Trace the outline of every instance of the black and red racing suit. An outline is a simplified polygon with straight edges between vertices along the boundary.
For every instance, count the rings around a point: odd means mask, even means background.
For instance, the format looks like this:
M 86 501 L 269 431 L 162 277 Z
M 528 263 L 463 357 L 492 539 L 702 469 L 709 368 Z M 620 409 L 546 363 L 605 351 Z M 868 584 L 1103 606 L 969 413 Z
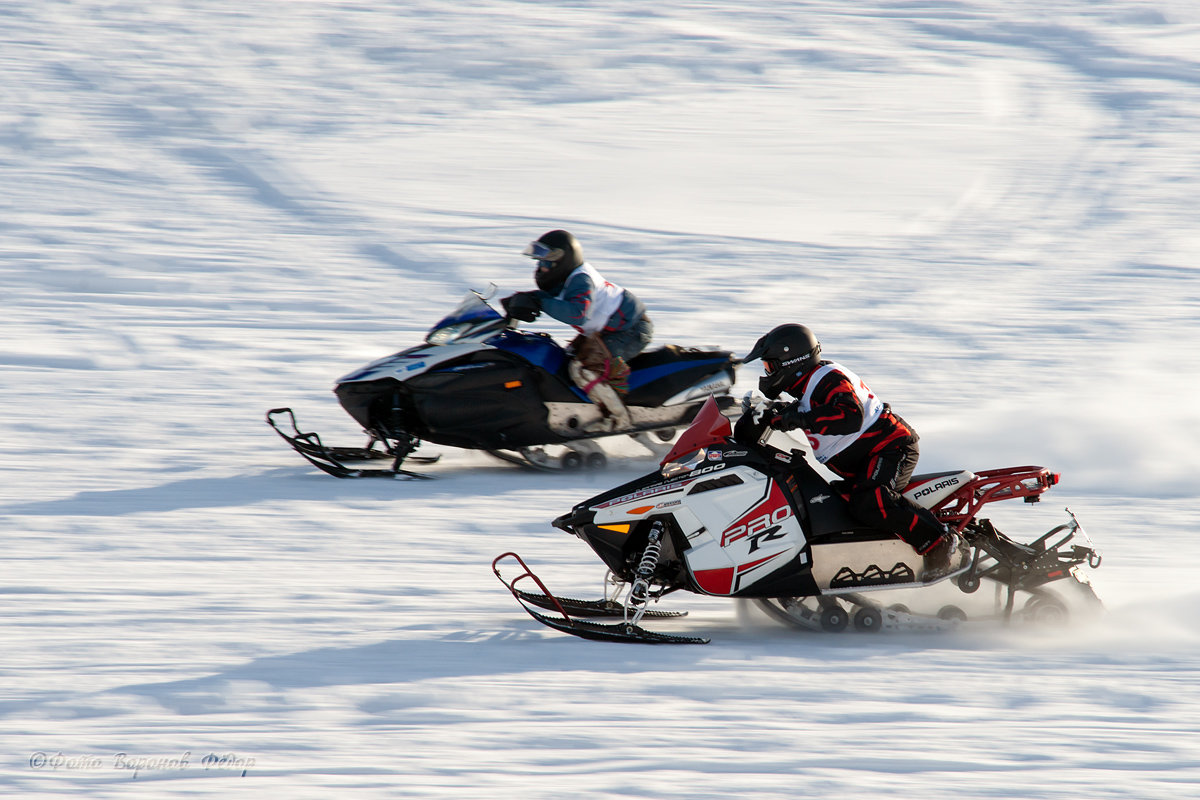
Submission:
M 892 532 L 922 554 L 928 551 L 944 534 L 945 528 L 931 512 L 902 496 L 919 459 L 918 434 L 885 403 L 877 419 L 864 429 L 864 407 L 853 382 L 836 364 L 822 362 L 831 369 L 810 371 L 785 391 L 797 398 L 807 398 L 807 403 L 798 400 L 772 419 L 772 426 L 787 429 L 801 427 L 807 432 L 823 436 L 847 437 L 851 440 L 825 461 L 825 466 L 845 480 L 850 511 L 860 522 Z M 808 385 L 815 377 L 818 382 L 814 387 Z

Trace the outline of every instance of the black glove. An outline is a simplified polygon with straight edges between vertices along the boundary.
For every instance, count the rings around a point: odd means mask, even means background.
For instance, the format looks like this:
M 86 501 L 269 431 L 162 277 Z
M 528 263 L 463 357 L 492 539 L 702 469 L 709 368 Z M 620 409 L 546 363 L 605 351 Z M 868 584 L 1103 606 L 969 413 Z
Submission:
M 733 438 L 740 443 L 747 444 L 757 444 L 770 425 L 776 414 L 776 408 L 782 405 L 777 403 L 767 404 L 762 404 L 761 399 L 749 393 L 743 398 L 742 407 L 742 414 L 734 425 Z
M 776 430 L 787 431 L 799 428 L 807 429 L 809 425 L 808 415 L 800 410 L 798 402 L 791 404 L 776 404 L 771 415 L 770 426 Z
M 768 420 L 764 417 L 756 419 L 756 415 L 752 410 L 740 415 L 733 428 L 733 439 L 742 444 L 757 444 L 767 426 Z
M 537 292 L 530 291 L 516 293 L 508 297 L 502 298 L 500 302 L 505 311 L 507 317 L 525 322 L 533 322 L 541 312 L 541 303 Z
M 843 479 L 836 479 L 829 482 L 830 488 L 835 492 L 841 495 L 845 496 L 849 494 L 853 486 L 850 481 Z

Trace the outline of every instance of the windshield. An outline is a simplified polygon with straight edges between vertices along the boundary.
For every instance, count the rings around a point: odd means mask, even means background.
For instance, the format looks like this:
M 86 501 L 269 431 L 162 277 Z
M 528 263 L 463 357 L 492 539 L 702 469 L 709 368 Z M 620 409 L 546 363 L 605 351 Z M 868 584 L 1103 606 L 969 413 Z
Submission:
M 704 461 L 709 447 L 724 443 L 725 439 L 732 437 L 732 427 L 729 419 L 722 414 L 714 398 L 710 394 L 691 424 L 684 432 L 661 462 L 661 473 L 665 478 L 689 472 Z
M 490 306 L 483 295 L 475 291 L 469 291 L 455 309 L 431 328 L 425 338 L 428 344 L 441 345 L 485 334 L 489 335 L 504 326 L 504 317 Z

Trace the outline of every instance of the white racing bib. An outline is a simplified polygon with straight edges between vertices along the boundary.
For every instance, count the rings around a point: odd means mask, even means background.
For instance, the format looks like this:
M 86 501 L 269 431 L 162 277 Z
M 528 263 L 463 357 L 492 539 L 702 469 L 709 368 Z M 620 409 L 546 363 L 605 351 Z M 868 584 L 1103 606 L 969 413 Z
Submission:
M 808 381 L 803 396 L 799 399 L 800 409 L 806 413 L 812 411 L 811 400 L 813 392 L 823 378 L 831 372 L 839 372 L 852 384 L 863 409 L 863 422 L 859 429 L 851 434 L 835 435 L 824 435 L 806 431 L 807 438 L 817 461 L 823 464 L 848 447 L 855 441 L 873 424 L 877 421 L 883 412 L 884 404 L 855 373 L 838 364 L 832 362 L 818 367 Z
M 582 325 L 578 326 L 582 333 L 589 334 L 601 331 L 605 326 L 610 316 L 620 307 L 624 294 L 624 288 L 604 279 L 597 270 L 588 263 L 584 263 L 570 274 L 566 282 L 569 283 L 571 278 L 581 271 L 589 277 L 595 287 L 587 313 Z M 561 292 L 559 298 L 564 299 Z

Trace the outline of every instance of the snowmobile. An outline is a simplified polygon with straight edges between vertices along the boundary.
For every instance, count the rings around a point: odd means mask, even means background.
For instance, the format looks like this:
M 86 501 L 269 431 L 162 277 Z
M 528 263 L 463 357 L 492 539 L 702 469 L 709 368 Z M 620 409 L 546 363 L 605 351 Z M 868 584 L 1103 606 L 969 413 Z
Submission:
M 609 431 L 597 431 L 602 413 L 572 381 L 567 370 L 569 353 L 548 334 L 518 330 L 516 322 L 495 310 L 483 293 L 471 291 L 457 307 L 428 331 L 424 343 L 373 362 L 338 379 L 334 391 L 342 407 L 361 425 L 369 440 L 363 447 L 330 447 L 314 432 L 301 432 L 290 407 L 267 411 L 267 423 L 300 454 L 321 470 L 340 478 L 373 477 L 398 478 L 428 477 L 405 468 L 405 462 L 430 463 L 438 459 L 412 455 L 422 442 L 486 451 L 503 460 L 540 469 L 602 469 L 608 458 L 597 440 L 604 436 L 628 435 L 659 457 L 680 428 L 687 426 L 710 394 L 716 396 L 722 407 L 736 409 L 737 401 L 729 395 L 740 360 L 727 350 L 667 346 L 651 349 L 632 359 L 625 402 L 632 424 Z M 369 467 L 390 460 L 390 467 Z
M 901 602 L 887 605 L 875 598 L 945 582 L 962 594 L 972 594 L 986 583 L 995 587 L 995 596 L 979 619 L 1063 622 L 1071 612 L 1068 600 L 1094 610 L 1101 605 L 1081 568 L 1100 566 L 1101 557 L 1074 516 L 1027 545 L 1011 539 L 978 514 L 987 503 L 1018 498 L 1031 503 L 1059 481 L 1059 475 L 1041 466 L 1026 466 L 978 471 L 959 470 L 914 476 L 904 493 L 959 533 L 965 544 L 939 578 L 925 580 L 923 557 L 891 533 L 861 525 L 850 516 L 846 498 L 810 464 L 804 449 L 780 449 L 767 442 L 772 432 L 763 425 L 754 442 L 734 440 L 729 420 L 713 401 L 704 406 L 655 471 L 578 504 L 551 524 L 582 539 L 608 567 L 603 600 L 578 600 L 554 595 L 516 552 L 503 553 L 491 563 L 494 573 L 533 618 L 556 630 L 589 639 L 650 643 L 707 643 L 709 638 L 651 631 L 641 626 L 643 620 L 684 616 L 686 612 L 656 611 L 649 606 L 673 591 L 747 599 L 776 620 L 807 631 L 939 630 L 961 624 L 968 616 L 958 604 L 919 614 Z

